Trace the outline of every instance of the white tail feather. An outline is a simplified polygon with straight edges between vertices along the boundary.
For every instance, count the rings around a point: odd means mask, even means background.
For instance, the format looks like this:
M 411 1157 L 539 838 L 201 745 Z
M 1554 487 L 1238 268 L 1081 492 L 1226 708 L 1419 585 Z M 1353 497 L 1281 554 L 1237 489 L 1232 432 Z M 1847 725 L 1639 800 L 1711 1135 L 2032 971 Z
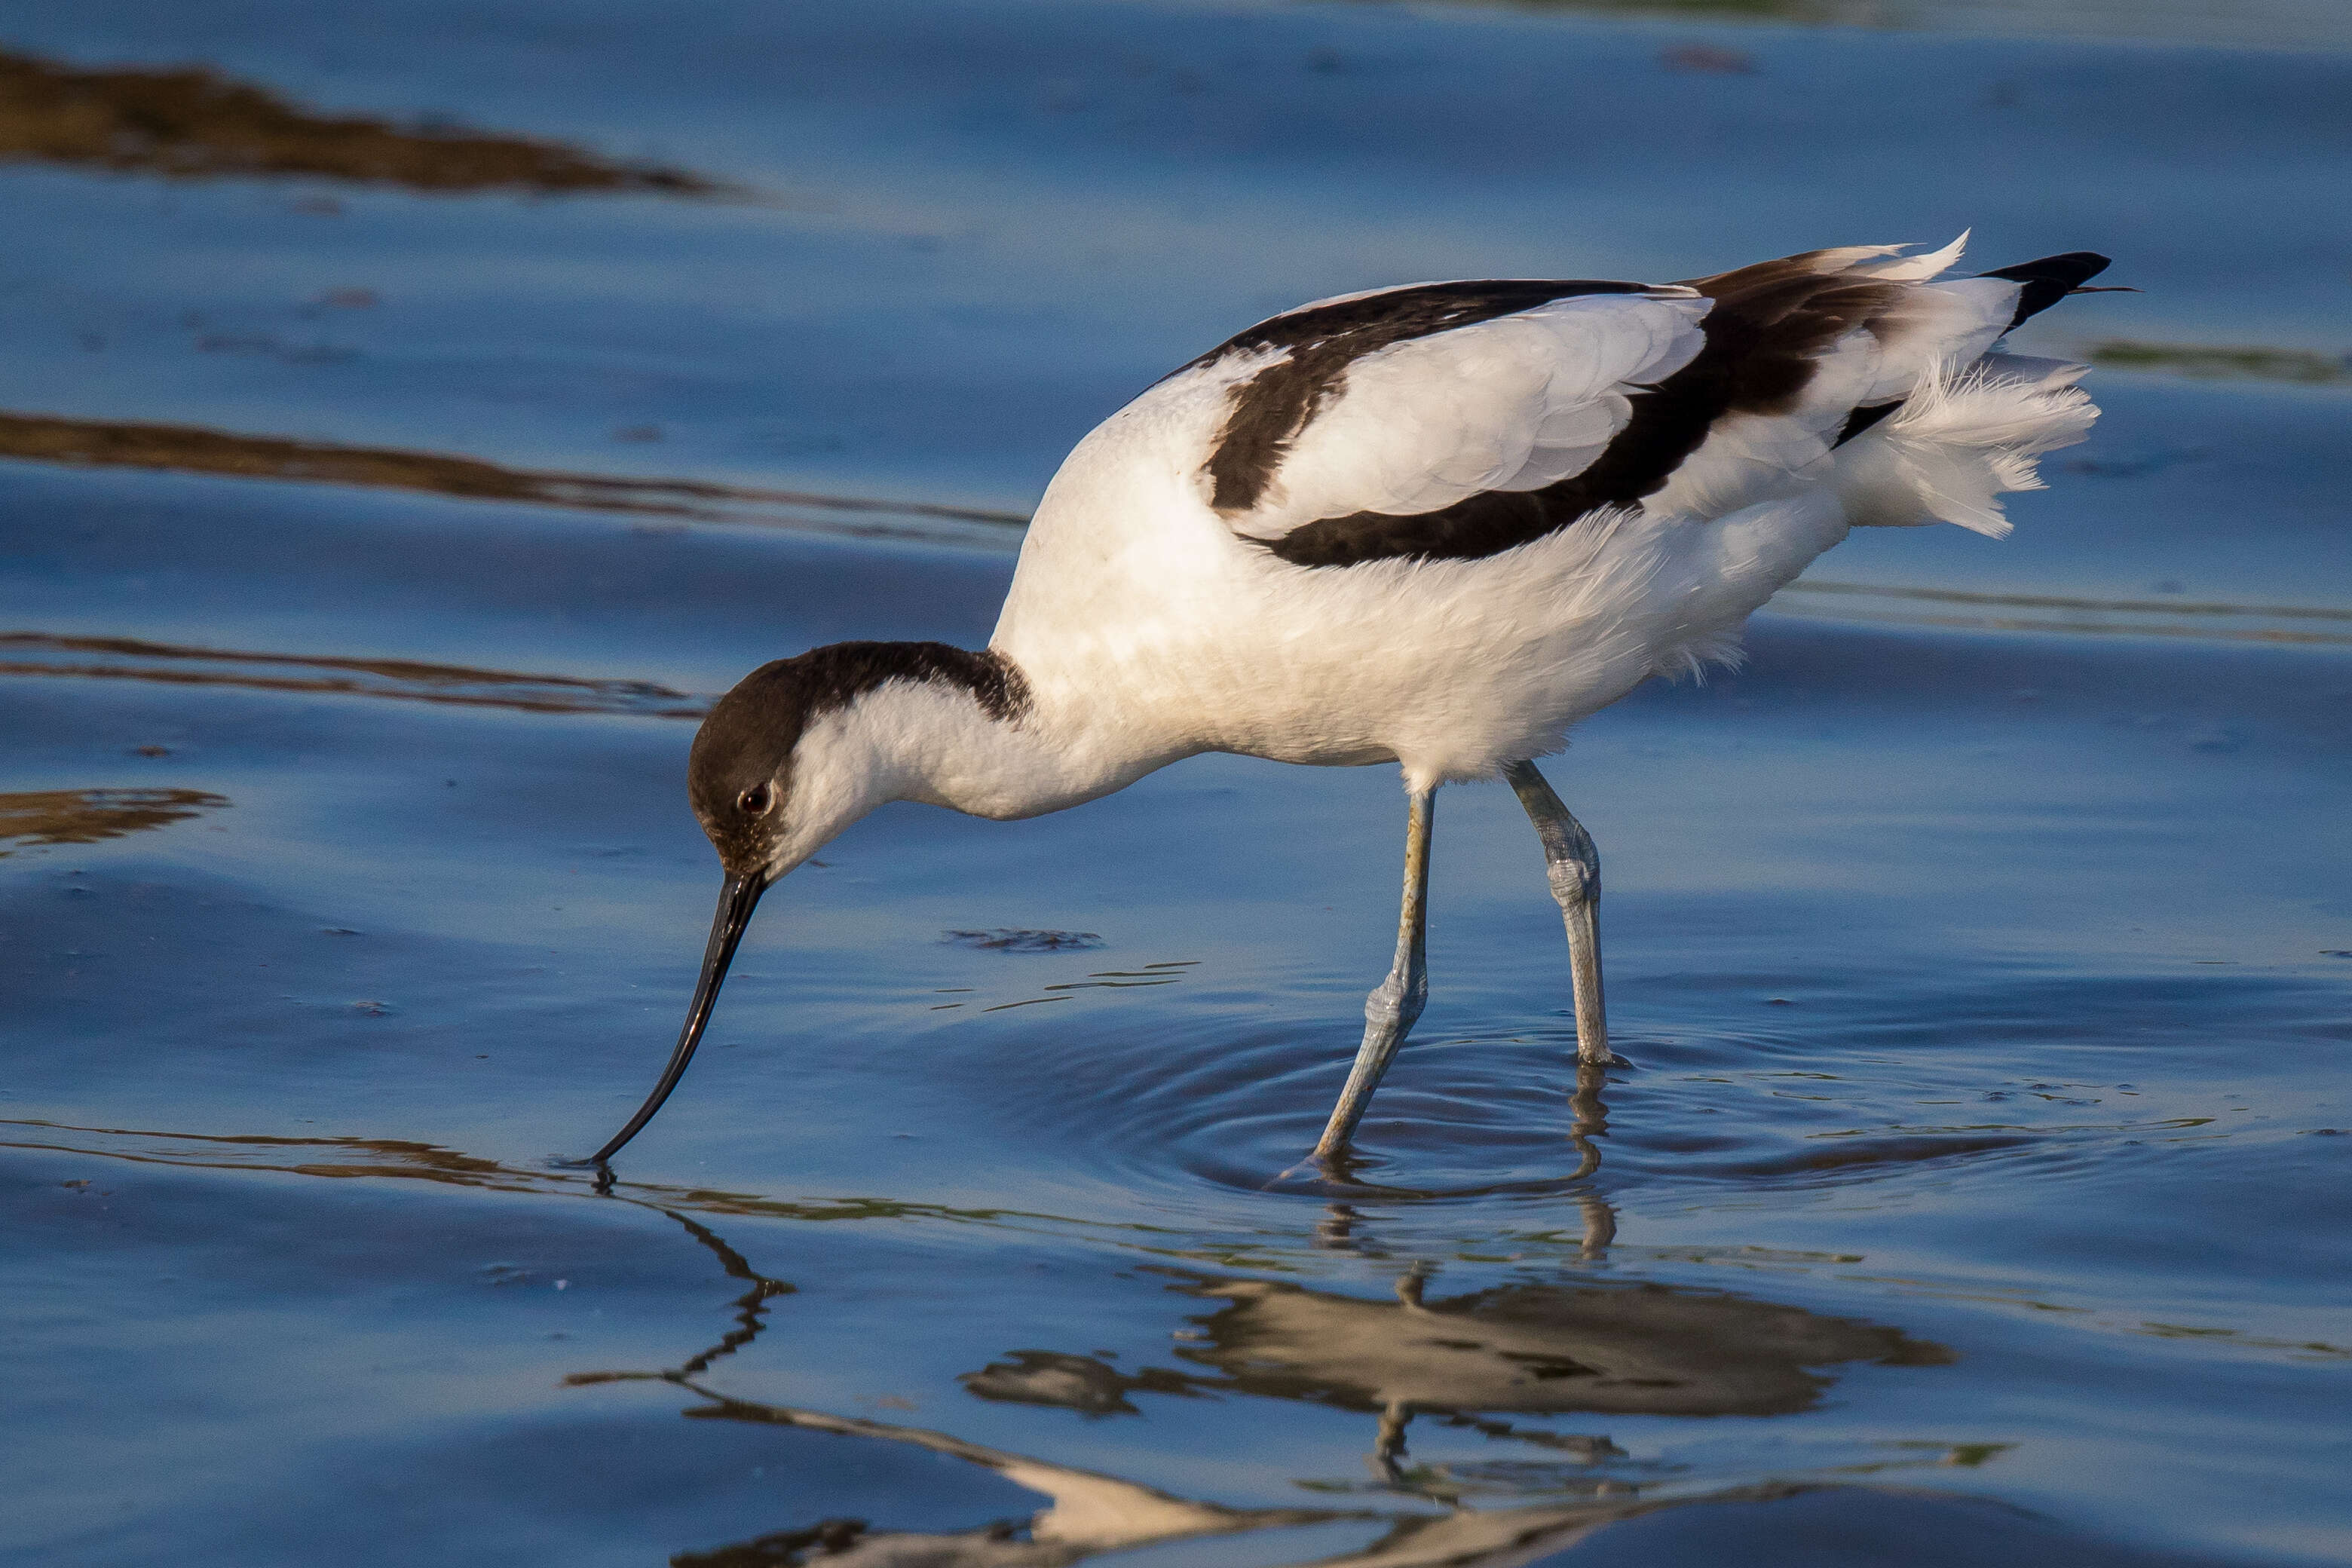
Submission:
M 2075 384 L 2086 367 L 2057 362 L 1990 355 L 1960 371 L 1942 362 L 1930 366 L 1897 413 L 1840 453 L 1840 487 L 1851 521 L 1859 525 L 1912 525 L 1941 520 L 1996 539 L 2012 531 L 1999 498 L 2001 493 L 2042 488 L 2036 460 L 2042 453 L 2084 440 L 2099 410 Z

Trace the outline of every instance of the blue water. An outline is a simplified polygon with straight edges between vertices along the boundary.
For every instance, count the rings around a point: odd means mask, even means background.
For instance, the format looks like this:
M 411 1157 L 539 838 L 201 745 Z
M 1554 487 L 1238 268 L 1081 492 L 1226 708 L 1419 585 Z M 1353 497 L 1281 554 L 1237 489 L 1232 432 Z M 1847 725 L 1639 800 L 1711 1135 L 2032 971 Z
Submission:
M 692 710 L 761 660 L 837 637 L 986 638 L 1018 527 L 785 505 L 738 522 L 202 471 L 198 459 L 0 463 L 0 1561 L 33 1563 L 2306 1563 L 2352 1561 L 2352 832 L 2350 382 L 2168 372 L 2096 372 L 2105 418 L 1997 544 L 1947 528 L 1858 537 L 1757 620 L 1743 673 L 1643 691 L 1591 721 L 1550 774 L 1601 845 L 1616 1073 L 1578 1097 L 1559 921 L 1517 804 L 1493 785 L 1441 797 L 1428 1009 L 1367 1120 L 1358 1187 L 1288 1175 L 1328 1110 L 1392 936 L 1401 799 L 1391 774 L 1197 758 L 1083 810 L 1010 826 L 888 807 L 770 896 L 695 1070 L 606 1188 L 546 1162 L 608 1134 L 648 1087 L 683 1007 L 718 878 L 680 788 Z M 2021 348 L 2252 348 L 2335 363 L 2352 342 L 2352 38 L 2271 50 L 1454 7 L 1055 4 L 286 5 L 88 3 L 0 16 L 0 50 L 77 67 L 198 61 L 326 113 L 457 119 L 727 181 L 733 196 L 433 195 L 313 175 L 177 179 L 45 161 L 0 164 L 0 414 L 286 437 L 550 470 L 1022 511 L 1073 439 L 1153 377 L 1268 310 L 1376 282 L 1493 273 L 1675 277 L 1820 244 L 1974 236 L 1985 264 L 2092 247 L 2144 292 L 2074 300 L 2019 334 Z M 946 939 L 1001 928 L 1096 933 L 1101 944 L 1013 952 Z

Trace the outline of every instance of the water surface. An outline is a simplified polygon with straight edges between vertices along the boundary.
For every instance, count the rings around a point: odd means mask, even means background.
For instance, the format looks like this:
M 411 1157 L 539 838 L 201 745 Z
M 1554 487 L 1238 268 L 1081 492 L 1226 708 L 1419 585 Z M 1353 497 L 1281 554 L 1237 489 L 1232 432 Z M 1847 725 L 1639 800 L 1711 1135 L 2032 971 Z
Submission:
M 5 1221 L 7 1561 L 1142 1563 L 2306 1563 L 2352 1560 L 2351 1089 L 2352 536 L 2345 521 L 2351 63 L 2324 28 L 2130 38 L 2024 37 L 1988 5 L 1943 34 L 1887 16 L 1118 4 L 294 5 L 94 3 L 6 19 L 7 80 L 108 91 L 113 115 L 182 67 L 247 109 L 75 143 L 0 114 L 13 246 L 0 269 L 0 1204 Z M 1643 691 L 1592 721 L 1550 773 L 1602 846 L 1614 1040 L 1628 1067 L 1579 1084 L 1559 928 L 1525 819 L 1494 785 L 1442 797 L 1428 1011 L 1371 1110 L 1349 1184 L 1295 1172 L 1337 1090 L 1391 936 L 1402 802 L 1390 774 L 1197 758 L 1084 810 L 1013 826 L 889 807 L 770 896 L 695 1072 L 607 1184 L 560 1168 L 634 1108 L 677 1026 L 717 876 L 680 789 L 693 716 L 761 659 L 845 637 L 985 639 L 1027 510 L 1070 441 L 1150 379 L 1269 309 L 1402 278 L 1507 273 L 1675 277 L 1822 243 L 1941 237 L 1970 223 L 1985 264 L 2089 246 L 2147 292 L 2073 301 L 2020 345 L 2095 356 L 2105 419 L 1996 544 L 1946 528 L 1857 538 L 1759 618 L 1742 673 Z M 483 158 L 572 180 L 457 182 Z

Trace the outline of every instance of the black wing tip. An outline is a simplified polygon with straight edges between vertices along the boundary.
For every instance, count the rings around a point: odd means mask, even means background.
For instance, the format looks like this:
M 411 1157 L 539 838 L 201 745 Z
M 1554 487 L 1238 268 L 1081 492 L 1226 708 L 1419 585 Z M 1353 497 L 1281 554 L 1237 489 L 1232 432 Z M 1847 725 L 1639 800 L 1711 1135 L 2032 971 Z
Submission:
M 2076 286 L 2099 274 L 2111 265 L 2111 258 L 2085 250 L 2052 256 L 1984 272 L 1981 276 L 2005 279 L 2022 282 L 2040 279 L 2063 280 L 2070 287 Z
M 1979 276 L 2016 281 L 2022 285 L 2011 328 L 2046 309 L 2110 267 L 2111 258 L 2090 251 L 2076 251 L 2043 258 L 1985 272 Z

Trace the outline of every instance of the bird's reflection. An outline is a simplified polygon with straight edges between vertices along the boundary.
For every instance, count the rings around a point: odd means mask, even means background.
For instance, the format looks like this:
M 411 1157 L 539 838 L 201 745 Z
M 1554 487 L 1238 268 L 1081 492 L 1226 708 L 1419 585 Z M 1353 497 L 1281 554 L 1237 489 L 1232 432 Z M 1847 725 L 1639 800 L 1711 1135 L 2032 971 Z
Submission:
M 1252 1562 L 1315 1561 L 1320 1568 L 1498 1568 L 1563 1549 L 1586 1531 L 1653 1510 L 1789 1493 L 1790 1486 L 1644 1496 L 1650 1475 L 1602 1431 L 1553 1431 L 1561 1416 L 1788 1415 L 1817 1405 L 1840 1365 L 1864 1360 L 1921 1367 L 1950 1360 L 1948 1352 L 1895 1330 L 1727 1293 L 1626 1281 L 1570 1267 L 1551 1277 L 1452 1294 L 1407 1261 L 1389 1299 L 1199 1269 L 1161 1271 L 1183 1320 L 1165 1366 L 1118 1369 L 1107 1357 L 1047 1347 L 1010 1352 L 962 1379 L 971 1395 L 1116 1420 L 1139 1417 L 1153 1398 L 1278 1399 L 1360 1414 L 1374 1468 L 1368 1483 L 1315 1482 L 1331 1507 L 1244 1509 L 1182 1498 L 1137 1482 L 971 1443 L 947 1433 L 741 1399 L 708 1385 L 709 1369 L 755 1342 L 793 1285 L 765 1274 L 711 1226 L 727 1215 L 798 1223 L 916 1215 L 982 1222 L 991 1214 L 875 1199 L 798 1203 L 522 1169 L 427 1145 L 379 1140 L 141 1132 L 23 1123 L 22 1147 L 70 1150 L 142 1163 L 385 1178 L 627 1204 L 665 1214 L 741 1285 L 716 1342 L 663 1370 L 581 1372 L 568 1383 L 662 1382 L 695 1396 L 687 1416 L 790 1427 L 917 1447 L 992 1470 L 1045 1500 L 1026 1519 L 934 1534 L 879 1530 L 814 1509 L 769 1535 L 672 1559 L 697 1568 L 757 1568 L 814 1562 L 900 1568 L 1055 1568 L 1127 1548 L 1249 1534 Z M 1538 1451 L 1546 1459 L 1410 1464 L 1406 1428 L 1417 1420 Z M 1377 1193 L 1329 1206 L 1322 1233 L 1378 1261 L 1386 1198 Z M 1597 1172 L 1606 1121 L 1597 1082 L 1581 1082 L 1569 1135 L 1588 1176 Z M 1583 1213 L 1582 1258 L 1599 1261 L 1614 1243 L 1614 1213 L 1591 1187 L 1560 1195 Z M 1293 1549 L 1270 1532 L 1321 1525 Z M 1931 1465 L 1958 1453 L 1937 1447 L 1901 1462 Z M 1465 1507 L 1475 1494 L 1509 1494 L 1505 1507 Z
M 740 1398 L 705 1385 L 701 1374 L 761 1332 L 772 1300 L 794 1288 L 764 1275 L 703 1222 L 662 1207 L 749 1290 L 733 1301 L 735 1328 L 713 1346 L 663 1372 L 575 1373 L 572 1384 L 658 1379 L 698 1396 L 687 1417 L 791 1427 L 914 1447 L 990 1469 L 1046 1500 L 1029 1518 L 942 1533 L 873 1530 L 865 1521 L 827 1517 L 717 1549 L 677 1554 L 673 1568 L 757 1568 L 808 1563 L 954 1568 L 1061 1568 L 1103 1553 L 1200 1539 L 1360 1521 L 1370 1542 L 1335 1557 L 1325 1531 L 1299 1548 L 1321 1568 L 1496 1568 L 1563 1549 L 1589 1531 L 1634 1514 L 1696 1502 L 1783 1495 L 1796 1488 L 1752 1488 L 1658 1500 L 1641 1496 L 1641 1471 L 1606 1434 L 1555 1431 L 1537 1422 L 1569 1415 L 1780 1416 L 1814 1407 L 1843 1364 L 1937 1365 L 1950 1352 L 1890 1328 L 1719 1291 L 1601 1279 L 1520 1282 L 1439 1298 L 1421 1265 L 1406 1268 L 1387 1300 L 1259 1279 L 1161 1268 L 1172 1292 L 1211 1306 L 1179 1331 L 1170 1366 L 1121 1370 L 1101 1355 L 1048 1349 L 1016 1350 L 959 1379 L 970 1394 L 993 1402 L 1065 1408 L 1094 1419 L 1142 1414 L 1135 1395 L 1271 1398 L 1370 1415 L 1372 1508 L 1243 1509 L 1183 1498 L 1132 1481 L 972 1443 L 947 1433 Z M 1405 1433 L 1416 1417 L 1550 1452 L 1552 1462 L 1496 1467 L 1409 1465 Z M 1580 1074 L 1569 1134 L 1586 1177 L 1597 1171 L 1607 1121 L 1599 1070 Z M 1383 1257 L 1366 1214 L 1334 1202 L 1318 1235 L 1321 1244 Z M 1569 1195 L 1583 1212 L 1583 1258 L 1602 1258 L 1615 1237 L 1614 1210 L 1591 1192 Z M 1528 1491 L 1531 1481 L 1548 1499 L 1532 1506 L 1474 1509 L 1465 1504 L 1478 1490 Z M 1253 1557 L 1284 1562 L 1278 1542 L 1261 1542 Z M 1397 1512 L 1403 1497 L 1447 1512 Z M 1482 1482 L 1482 1468 L 1509 1472 L 1499 1485 Z
M 1341 1203 L 1380 1198 L 1399 1201 L 1466 1198 L 1516 1194 L 1549 1196 L 1572 1194 L 1597 1174 L 1601 1162 L 1601 1141 L 1607 1136 L 1607 1108 L 1602 1097 L 1609 1068 L 1599 1064 L 1578 1061 L 1575 1086 L 1566 1103 L 1568 1116 L 1563 1137 L 1579 1162 L 1566 1174 L 1441 1190 L 1402 1185 L 1375 1179 L 1383 1160 L 1364 1154 L 1351 1144 L 1318 1152 L 1280 1173 L 1266 1185 L 1269 1191 L 1305 1171 L 1315 1170 L 1322 1179 L 1315 1185 Z
M 1110 1391 L 1177 1384 L 1193 1394 L 1236 1394 L 1321 1405 L 1376 1415 L 1373 1458 L 1381 1475 L 1399 1480 L 1406 1427 L 1415 1415 L 1568 1451 L 1591 1463 L 1621 1454 L 1605 1436 L 1566 1436 L 1513 1426 L 1495 1417 L 1569 1415 L 1781 1415 L 1811 1408 L 1834 1378 L 1824 1368 L 1858 1362 L 1923 1367 L 1950 1362 L 1948 1351 L 1887 1328 L 1719 1292 L 1643 1283 L 1516 1284 L 1433 1300 L 1419 1270 L 1405 1273 L 1386 1302 L 1256 1279 L 1188 1276 L 1176 1289 L 1223 1305 L 1202 1316 L 1172 1354 L 1201 1371 L 1153 1369 L 1127 1375 L 1091 1357 L 1029 1350 L 963 1379 L 974 1395 L 1103 1413 Z
M 1127 1391 L 1232 1393 L 1325 1405 L 1377 1415 L 1371 1463 L 1384 1481 L 1402 1485 L 1406 1429 L 1415 1415 L 1572 1453 L 1590 1465 L 1623 1454 L 1610 1439 L 1516 1426 L 1498 1417 L 1577 1415 L 1777 1415 L 1810 1409 L 1833 1378 L 1822 1369 L 1856 1362 L 1916 1366 L 1948 1363 L 1950 1352 L 1893 1330 L 1725 1293 L 1643 1283 L 1519 1283 L 1433 1301 L 1418 1264 L 1397 1279 L 1394 1300 L 1381 1301 L 1256 1279 L 1183 1275 L 1176 1289 L 1225 1305 L 1199 1318 L 1173 1355 L 1206 1372 L 1150 1369 L 1124 1373 L 1096 1358 L 1049 1350 L 1023 1350 L 961 1380 L 980 1398 L 1064 1406 L 1093 1415 L 1132 1409 Z M 1597 1173 L 1607 1127 L 1603 1068 L 1580 1063 L 1566 1136 L 1580 1156 L 1579 1179 Z M 1318 1228 L 1318 1245 L 1386 1258 L 1359 1207 L 1333 1202 Z M 1580 1210 L 1582 1259 L 1602 1260 L 1617 1234 L 1614 1207 L 1591 1190 L 1566 1194 Z
M 707 1370 L 713 1362 L 736 1352 L 763 1331 L 769 1301 L 776 1296 L 796 1293 L 796 1286 L 758 1273 L 748 1261 L 713 1231 L 678 1212 L 661 1210 L 719 1258 L 729 1277 L 748 1282 L 751 1288 L 735 1300 L 737 1327 L 715 1344 L 682 1363 L 676 1373 L 682 1376 L 697 1375 Z
M 1490 1436 L 1539 1442 L 1589 1468 L 1624 1457 L 1605 1436 L 1566 1436 L 1514 1426 L 1495 1415 L 1595 1411 L 1774 1415 L 1808 1408 L 1831 1380 L 1812 1368 L 1863 1358 L 1917 1366 L 1950 1359 L 1941 1349 L 1886 1329 L 1724 1295 L 1639 1286 L 1586 1289 L 1517 1287 L 1430 1302 L 1411 1273 L 1391 1303 L 1253 1280 L 1194 1279 L 1181 1289 L 1228 1303 L 1206 1318 L 1208 1342 L 1177 1352 L 1216 1375 L 1157 1369 L 1124 1375 L 1094 1356 L 1024 1352 L 963 1379 L 981 1398 L 1065 1406 L 1093 1416 L 1134 1409 L 1129 1393 L 1240 1393 L 1377 1411 L 1381 1423 L 1375 1458 L 1387 1490 L 1454 1505 L 1442 1515 L 1375 1508 L 1233 1508 L 918 1428 L 731 1396 L 699 1383 L 698 1370 L 749 1340 L 778 1283 L 743 1268 L 755 1289 L 738 1301 L 740 1331 L 671 1372 L 576 1375 L 575 1384 L 638 1377 L 664 1380 L 702 1398 L 685 1416 L 790 1427 L 915 1447 L 989 1469 L 1046 1500 L 1030 1517 L 945 1532 L 875 1531 L 864 1521 L 833 1517 L 671 1560 L 674 1568 L 772 1568 L 820 1561 L 850 1568 L 1062 1568 L 1104 1553 L 1214 1537 L 1359 1521 L 1376 1539 L 1335 1556 L 1320 1532 L 1294 1560 L 1263 1542 L 1253 1558 L 1346 1568 L 1500 1568 L 1563 1549 L 1601 1526 L 1659 1509 L 1790 1495 L 1806 1488 L 1774 1484 L 1655 1500 L 1603 1473 L 1567 1500 L 1496 1510 L 1460 1507 L 1469 1487 L 1402 1465 L 1403 1424 L 1420 1411 Z M 679 1218 L 724 1261 L 740 1258 L 704 1226 Z
M 1583 1230 L 1579 1254 L 1586 1261 L 1601 1261 L 1616 1237 L 1616 1210 L 1590 1185 L 1601 1163 L 1601 1141 L 1607 1136 L 1607 1108 L 1602 1096 L 1608 1070 L 1601 1065 L 1579 1060 L 1575 1088 L 1569 1100 L 1565 1139 L 1578 1157 L 1577 1167 L 1565 1177 L 1547 1179 L 1540 1190 L 1576 1204 Z M 1357 1203 L 1335 1197 L 1316 1229 L 1317 1246 L 1377 1258 L 1390 1256 L 1389 1250 L 1378 1242 Z M 1465 1194 L 1436 1194 L 1378 1184 L 1364 1179 L 1370 1162 L 1345 1149 L 1320 1157 L 1317 1163 L 1329 1181 L 1370 1198 L 1414 1199 L 1427 1197 L 1475 1195 Z
M 1187 1396 L 1198 1393 L 1183 1373 L 1150 1367 L 1126 1374 L 1094 1356 L 1046 1351 L 1021 1351 L 976 1373 L 963 1374 L 959 1380 L 972 1394 L 991 1401 L 1057 1406 L 1092 1416 L 1141 1414 L 1127 1396 L 1139 1391 Z
M 830 1518 L 707 1551 L 682 1552 L 670 1558 L 672 1568 L 782 1568 L 821 1561 L 833 1568 L 1063 1568 L 1105 1553 L 1306 1526 L 1359 1524 L 1370 1540 L 1334 1556 L 1322 1531 L 1285 1553 L 1278 1542 L 1257 1541 L 1248 1552 L 1252 1561 L 1328 1568 L 1510 1568 L 1566 1548 L 1598 1528 L 1634 1516 L 1693 1504 L 1768 1500 L 1815 1489 L 1785 1484 L 1738 1487 L 1667 1499 L 1643 1499 L 1628 1489 L 1570 1500 L 1497 1510 L 1456 1508 L 1441 1514 L 1390 1509 L 1240 1509 L 1183 1498 L 1128 1480 L 964 1441 L 940 1432 L 727 1396 L 683 1377 L 670 1379 L 707 1401 L 682 1413 L 689 1418 L 740 1421 L 897 1443 L 938 1453 L 988 1469 L 1047 1500 L 1024 1521 L 996 1521 L 958 1531 L 876 1531 L 863 1520 Z
M 879 1564 L 905 1568 L 1056 1568 L 1102 1552 L 1195 1538 L 1316 1523 L 1349 1517 L 1378 1518 L 1374 1513 L 1321 1509 L 1238 1509 L 1188 1500 L 1130 1481 L 975 1444 L 936 1431 L 726 1396 L 681 1375 L 668 1379 L 708 1401 L 682 1413 L 689 1418 L 733 1420 L 888 1441 L 942 1454 L 991 1470 L 1047 1500 L 1045 1506 L 1018 1524 L 996 1521 L 955 1532 L 869 1531 L 864 1521 L 835 1519 L 703 1552 L 683 1552 L 672 1557 L 673 1568 L 752 1568 L 756 1565 L 798 1563 L 816 1555 L 845 1568 Z

